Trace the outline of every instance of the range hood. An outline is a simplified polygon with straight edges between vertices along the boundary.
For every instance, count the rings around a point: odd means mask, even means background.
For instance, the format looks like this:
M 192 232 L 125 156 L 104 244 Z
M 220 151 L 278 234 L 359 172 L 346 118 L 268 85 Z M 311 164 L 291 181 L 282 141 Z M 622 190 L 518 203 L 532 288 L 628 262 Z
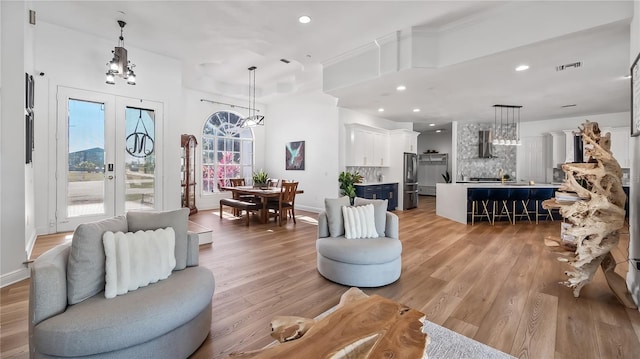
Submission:
M 492 149 L 493 149 L 491 131 L 489 130 L 479 130 L 479 147 L 478 158 L 493 158 Z

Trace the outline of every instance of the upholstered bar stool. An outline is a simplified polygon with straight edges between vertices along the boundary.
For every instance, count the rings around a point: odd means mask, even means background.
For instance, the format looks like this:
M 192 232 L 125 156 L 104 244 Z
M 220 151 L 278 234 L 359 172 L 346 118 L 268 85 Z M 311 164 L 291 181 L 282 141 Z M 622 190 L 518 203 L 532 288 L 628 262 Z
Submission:
M 530 224 L 531 222 L 531 218 L 527 209 L 529 200 L 530 192 L 529 188 L 512 188 L 509 192 L 509 200 L 512 205 L 512 224 L 516 225 L 515 224 L 517 216 L 521 218 L 526 216 Z M 516 211 L 516 208 L 520 205 L 522 206 L 522 211 Z
M 552 213 L 550 209 L 546 209 L 547 214 L 543 212 L 546 210 L 541 207 L 542 201 L 552 198 L 554 195 L 554 189 L 550 188 L 530 188 L 529 200 L 533 200 L 535 203 L 535 214 L 536 224 L 538 224 L 540 215 L 545 215 L 547 219 L 549 218 L 553 221 L 553 217 Z
M 475 219 L 477 217 L 483 218 L 485 215 L 491 225 L 492 223 L 492 219 L 487 207 L 489 200 L 489 190 L 485 189 L 469 188 L 468 191 L 468 201 L 471 202 L 471 224 L 474 225 Z
M 489 201 L 492 201 L 492 224 L 495 225 L 496 217 L 502 218 L 506 216 L 510 223 L 512 222 L 511 215 L 509 211 L 508 200 L 509 202 L 509 189 L 501 188 L 490 188 L 488 192 Z M 496 204 L 499 207 L 496 210 Z

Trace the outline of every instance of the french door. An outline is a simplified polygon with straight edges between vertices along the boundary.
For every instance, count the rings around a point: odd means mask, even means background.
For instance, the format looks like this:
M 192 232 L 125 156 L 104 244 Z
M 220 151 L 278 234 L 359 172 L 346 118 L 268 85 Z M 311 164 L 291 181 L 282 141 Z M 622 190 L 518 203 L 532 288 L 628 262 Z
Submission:
M 75 89 L 59 87 L 57 96 L 58 106 L 57 127 L 56 218 L 58 232 L 74 230 L 77 225 L 118 215 L 130 210 L 147 210 L 160 209 L 162 190 L 161 176 L 162 166 L 159 148 L 162 136 L 162 103 L 145 101 Z

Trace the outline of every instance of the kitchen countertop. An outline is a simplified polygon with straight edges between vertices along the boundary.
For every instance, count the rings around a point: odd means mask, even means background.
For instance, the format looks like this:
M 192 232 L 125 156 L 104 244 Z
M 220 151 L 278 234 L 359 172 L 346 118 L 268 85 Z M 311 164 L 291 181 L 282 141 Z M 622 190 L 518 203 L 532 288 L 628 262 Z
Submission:
M 364 182 L 362 183 L 356 183 L 353 185 L 358 186 L 363 186 L 376 185 L 393 184 L 398 184 L 398 182 Z
M 447 184 L 445 183 L 437 183 L 438 186 L 442 185 L 447 186 L 469 188 L 487 188 L 491 187 L 510 188 L 551 188 L 549 187 L 557 188 L 562 184 L 544 183 L 536 183 L 531 185 L 527 182 L 507 182 L 503 183 L 499 182 L 473 182 L 460 182 Z

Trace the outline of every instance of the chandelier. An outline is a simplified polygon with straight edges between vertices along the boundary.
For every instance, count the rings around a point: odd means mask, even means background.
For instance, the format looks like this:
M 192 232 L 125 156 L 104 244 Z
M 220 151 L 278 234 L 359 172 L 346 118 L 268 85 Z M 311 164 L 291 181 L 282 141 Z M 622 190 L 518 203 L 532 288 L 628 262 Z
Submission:
M 252 66 L 248 68 L 249 72 L 249 105 L 248 112 L 249 110 L 249 115 L 241 120 L 240 127 L 251 127 L 260 126 L 264 125 L 264 116 L 256 114 L 260 111 L 256 109 L 255 104 L 255 73 L 256 67 Z
M 120 35 L 118 44 L 112 52 L 113 56 L 112 60 L 107 65 L 108 67 L 106 75 L 106 83 L 111 85 L 115 84 L 115 77 L 118 76 L 126 79 L 129 85 L 136 85 L 136 76 L 133 70 L 136 64 L 131 64 L 127 57 L 127 51 L 124 47 L 123 27 L 127 24 L 123 20 L 117 20 L 120 27 Z
M 523 106 L 513 105 L 493 105 L 494 109 L 494 127 L 492 144 L 495 145 L 517 146 L 521 145 L 520 134 L 520 111 Z M 500 122 L 498 127 L 498 125 L 498 108 L 500 111 Z M 516 108 L 517 110 L 517 121 L 516 118 Z

